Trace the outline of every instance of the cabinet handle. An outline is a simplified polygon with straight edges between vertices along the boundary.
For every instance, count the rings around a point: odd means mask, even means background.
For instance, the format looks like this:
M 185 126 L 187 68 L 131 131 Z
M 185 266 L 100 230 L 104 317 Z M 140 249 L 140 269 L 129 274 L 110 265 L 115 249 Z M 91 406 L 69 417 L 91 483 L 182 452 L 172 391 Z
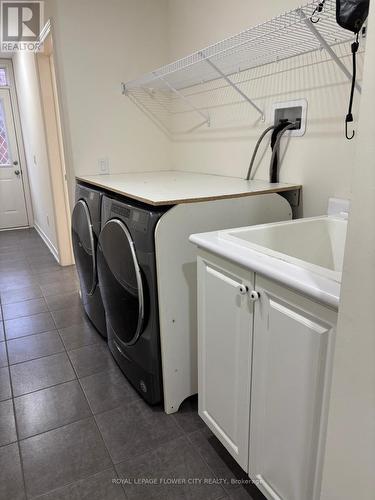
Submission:
M 241 295 L 245 295 L 247 294 L 249 289 L 248 288 L 248 287 L 244 285 L 240 285 L 238 286 L 238 290 L 240 294 Z
M 255 302 L 259 300 L 260 298 L 260 293 L 254 290 L 250 293 L 250 300 L 251 302 Z

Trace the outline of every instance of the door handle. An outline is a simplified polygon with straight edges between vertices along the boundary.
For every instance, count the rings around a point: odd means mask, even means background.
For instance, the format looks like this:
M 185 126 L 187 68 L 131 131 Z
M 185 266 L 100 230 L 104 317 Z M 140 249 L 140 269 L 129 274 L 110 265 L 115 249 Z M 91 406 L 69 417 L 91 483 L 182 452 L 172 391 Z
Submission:
M 19 176 L 21 172 L 19 171 L 21 170 L 15 170 L 14 172 L 16 176 Z

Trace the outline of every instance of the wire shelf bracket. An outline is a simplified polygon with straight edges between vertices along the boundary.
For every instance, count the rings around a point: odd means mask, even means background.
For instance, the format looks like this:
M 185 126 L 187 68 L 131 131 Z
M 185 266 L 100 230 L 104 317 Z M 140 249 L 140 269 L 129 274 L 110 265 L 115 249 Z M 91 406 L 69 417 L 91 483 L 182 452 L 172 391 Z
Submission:
M 155 76 L 165 84 L 169 90 L 183 100 L 190 108 L 198 113 L 201 117 L 205 119 L 204 125 L 206 122 L 209 127 L 211 122 L 210 117 L 209 113 L 207 113 L 198 108 L 193 104 L 189 98 L 184 95 L 180 91 L 175 88 L 163 77 L 154 72 Z
M 265 120 L 265 116 L 263 110 L 256 105 L 230 78 L 222 71 L 208 58 L 206 58 L 202 52 L 199 52 L 200 55 L 205 62 L 217 72 L 220 77 L 224 79 L 237 93 L 255 109 L 259 112 L 263 121 Z
M 211 126 L 211 121 L 210 114 L 198 108 L 193 104 L 189 98 L 183 95 L 180 91 L 175 88 L 163 77 L 159 75 L 155 72 L 153 72 L 156 78 L 163 82 L 168 89 L 179 98 L 193 111 L 197 112 L 204 120 L 190 130 L 195 130 L 205 125 L 209 127 Z M 123 95 L 128 96 L 130 93 L 125 82 L 122 82 L 121 85 Z M 143 91 L 148 94 L 149 97 L 155 99 L 152 88 L 143 88 Z M 148 109 L 147 111 L 147 107 L 141 105 L 140 108 L 141 109 L 148 114 L 152 115 Z M 167 113 L 169 112 L 165 105 L 161 102 L 159 102 L 160 107 L 164 109 Z M 163 124 L 160 124 L 162 129 L 169 135 L 169 132 Z M 152 118 L 155 122 L 155 116 L 152 116 Z M 138 101 L 133 99 L 132 100 L 136 102 Z
M 337 55 L 336 53 L 330 46 L 325 39 L 320 33 L 313 23 L 310 18 L 308 18 L 302 8 L 295 9 L 299 14 L 305 23 L 307 27 L 317 39 L 321 45 L 327 52 L 340 69 L 347 77 L 351 82 L 352 78 L 352 74 L 350 72 Z M 357 81 L 354 85 L 359 93 L 362 91 L 361 86 Z

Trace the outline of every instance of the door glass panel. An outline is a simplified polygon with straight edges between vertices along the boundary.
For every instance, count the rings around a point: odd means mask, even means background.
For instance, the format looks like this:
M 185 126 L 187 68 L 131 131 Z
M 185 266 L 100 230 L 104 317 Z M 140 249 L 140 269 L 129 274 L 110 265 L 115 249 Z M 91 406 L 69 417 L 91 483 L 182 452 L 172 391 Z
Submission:
M 96 284 L 96 279 L 94 238 L 88 209 L 86 204 L 82 200 L 75 205 L 72 217 L 72 239 L 73 247 L 77 270 L 80 280 L 81 289 L 83 296 L 83 300 L 85 299 L 84 295 L 90 295 L 94 292 Z
M 3 100 L 0 100 L 0 167 L 9 167 L 11 163 L 10 152 L 8 137 L 6 123 Z
M 131 241 L 122 223 L 114 219 L 105 225 L 100 235 L 98 251 L 98 264 L 99 280 L 108 321 L 117 336 L 123 343 L 128 344 L 136 339 L 141 330 L 143 322 L 143 294 L 142 285 L 138 282 L 140 278 L 138 265 L 135 260 Z
M 5 68 L 0 68 L 0 86 L 7 86 L 9 85 L 7 76 L 7 72 Z

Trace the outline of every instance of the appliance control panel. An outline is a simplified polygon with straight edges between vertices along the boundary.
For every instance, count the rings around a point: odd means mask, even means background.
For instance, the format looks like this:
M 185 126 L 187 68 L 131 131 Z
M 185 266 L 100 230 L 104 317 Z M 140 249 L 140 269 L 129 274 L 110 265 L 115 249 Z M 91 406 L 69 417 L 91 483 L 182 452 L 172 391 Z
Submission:
M 112 202 L 110 210 L 111 217 L 119 217 L 122 221 L 126 222 L 127 226 L 134 228 L 136 230 L 144 233 L 147 232 L 148 227 L 149 215 L 146 211 L 132 207 L 121 205 L 116 202 Z

